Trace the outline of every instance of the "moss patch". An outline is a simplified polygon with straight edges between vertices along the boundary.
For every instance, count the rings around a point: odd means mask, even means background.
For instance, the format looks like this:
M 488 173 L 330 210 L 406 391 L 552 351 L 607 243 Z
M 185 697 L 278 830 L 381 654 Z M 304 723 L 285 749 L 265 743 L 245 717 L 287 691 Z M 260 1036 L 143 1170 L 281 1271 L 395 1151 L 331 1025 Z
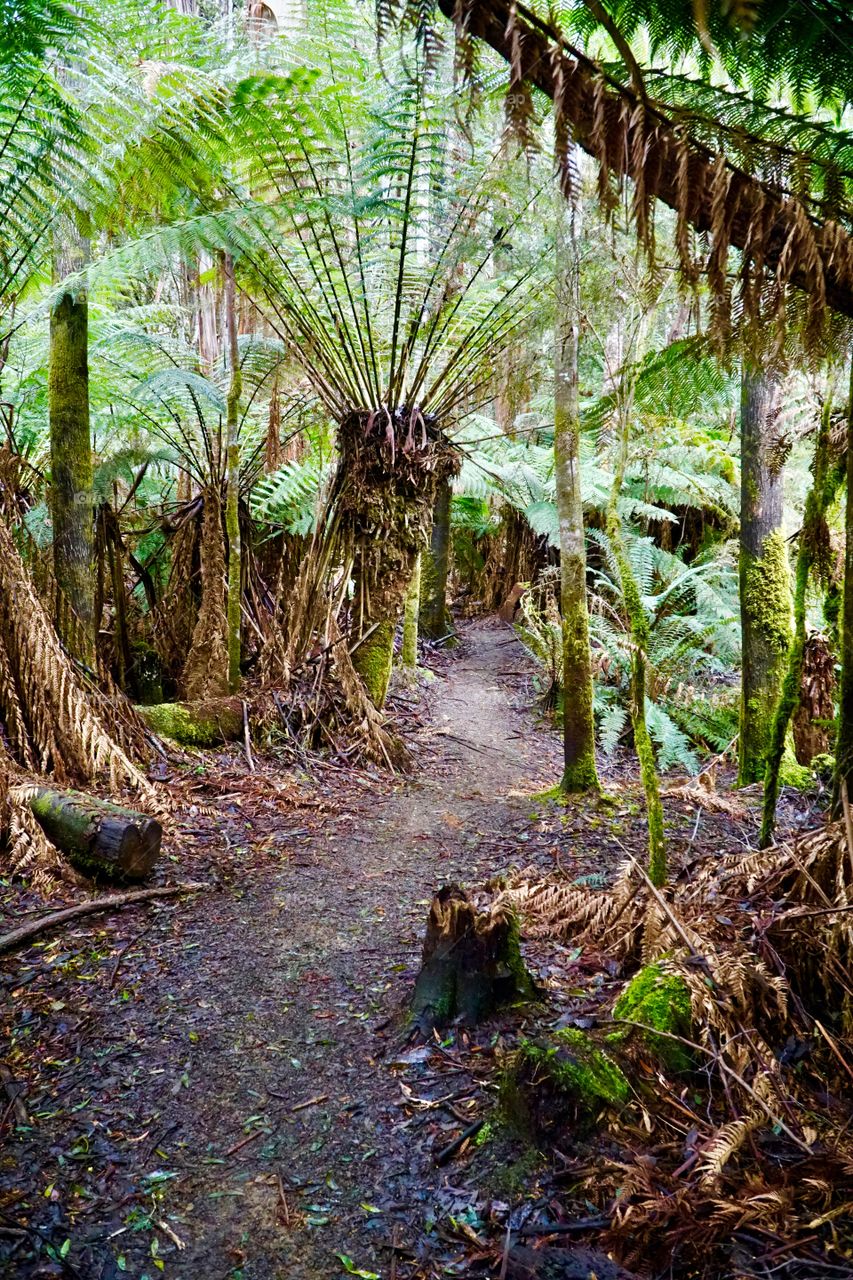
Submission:
M 656 962 L 641 969 L 629 983 L 617 1000 L 613 1010 L 614 1019 L 643 1024 L 669 1035 L 656 1035 L 654 1031 L 639 1031 L 627 1028 L 614 1034 L 614 1041 L 625 1039 L 627 1034 L 638 1034 L 651 1051 L 671 1070 L 682 1071 L 691 1069 L 692 1061 L 687 1048 L 668 1036 L 672 1034 L 689 1038 L 692 1026 L 692 1017 L 690 993 L 686 982 L 679 975 L 669 973 Z
M 138 706 L 137 709 L 151 730 L 159 736 L 168 738 L 182 745 L 198 747 L 211 747 L 239 737 L 243 730 L 242 705 L 238 699 L 222 699 L 192 704 L 184 703 L 164 703 L 148 706 Z

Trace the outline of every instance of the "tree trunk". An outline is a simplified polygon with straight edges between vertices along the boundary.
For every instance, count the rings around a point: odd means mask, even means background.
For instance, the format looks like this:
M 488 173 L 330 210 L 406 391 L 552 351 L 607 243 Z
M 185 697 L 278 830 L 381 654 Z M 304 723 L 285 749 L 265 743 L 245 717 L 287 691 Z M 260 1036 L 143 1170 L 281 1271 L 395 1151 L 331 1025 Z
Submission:
M 561 208 L 557 215 L 556 243 L 557 311 L 555 325 L 555 404 L 554 437 L 555 475 L 560 544 L 564 768 L 560 789 L 567 793 L 595 791 L 600 787 L 596 770 L 592 678 L 586 586 L 586 564 L 579 450 L 578 380 L 579 278 L 575 213 L 570 214 L 570 226 L 565 226 L 565 213 Z
M 67 647 L 75 657 L 93 669 L 95 658 L 94 616 L 95 610 L 93 467 L 89 418 L 88 370 L 88 309 L 85 293 L 64 292 L 52 310 L 50 325 L 49 410 L 51 462 L 51 505 L 54 573 L 61 602 L 67 602 L 74 617 L 67 624 L 59 607 L 56 619 Z
M 633 391 L 632 387 L 626 392 L 622 390 L 617 461 L 607 509 L 607 531 L 618 568 L 626 620 L 632 643 L 630 688 L 631 696 L 631 718 L 635 748 L 639 764 L 647 811 L 649 860 L 648 869 L 649 878 L 656 887 L 663 886 L 666 878 L 666 849 L 662 809 L 655 757 L 647 727 L 645 709 L 647 674 L 647 652 L 649 641 L 649 623 L 639 587 L 626 551 L 618 505 L 618 501 L 623 485 L 629 448 L 630 418 Z
M 159 855 L 162 832 L 160 823 L 147 815 L 74 791 L 58 791 L 43 787 L 24 788 L 30 809 L 52 843 L 63 852 L 73 865 L 88 875 L 102 876 L 111 879 L 142 879 L 151 871 Z
M 836 493 L 841 479 L 838 469 L 830 466 L 830 402 L 828 401 L 822 414 L 813 463 L 813 482 L 806 499 L 795 572 L 794 609 L 794 629 L 778 700 L 773 714 L 769 736 L 764 783 L 763 814 L 759 842 L 760 847 L 767 847 L 772 841 L 780 781 L 780 773 L 791 719 L 800 703 L 806 646 L 806 597 L 810 575 L 815 560 L 829 544 L 829 532 L 826 522 L 826 512 Z
M 428 916 L 421 967 L 413 995 L 412 1014 L 419 1029 L 424 1035 L 458 1017 L 468 1025 L 475 1025 L 502 1004 L 532 996 L 533 984 L 521 958 L 517 923 L 513 914 L 503 908 L 479 913 L 464 890 L 456 884 L 442 887 L 432 900 Z
M 402 666 L 411 671 L 416 670 L 418 656 L 419 610 L 422 554 L 417 557 L 404 608 L 404 624 L 401 657 Z
M 226 696 L 229 690 L 228 620 L 226 609 L 226 573 L 221 496 L 218 485 L 211 485 L 204 491 L 201 544 L 201 603 L 183 673 L 183 697 L 192 702 Z
M 853 369 L 852 365 L 850 400 L 848 406 L 846 463 L 845 557 L 841 631 L 841 670 L 836 748 L 836 766 L 834 796 L 834 808 L 837 812 L 841 803 L 842 783 L 846 784 L 847 795 L 853 803 Z
M 230 254 L 224 254 L 225 302 L 227 324 L 230 373 L 226 418 L 227 434 L 227 491 L 225 521 L 226 525 L 228 560 L 227 594 L 228 654 L 228 677 L 230 691 L 235 692 L 240 685 L 242 595 L 242 555 L 239 513 L 239 482 L 240 460 L 239 427 L 239 404 L 242 387 L 242 380 L 237 337 L 237 324 L 233 259 Z
M 449 480 L 442 480 L 438 487 L 434 510 L 430 548 L 424 557 L 420 612 L 420 628 L 423 635 L 432 640 L 442 639 L 450 628 L 446 599 L 450 552 L 451 485 Z
M 782 468 L 773 455 L 774 426 L 779 407 L 780 389 L 777 379 L 745 361 L 742 374 L 741 405 L 741 518 L 739 572 L 742 648 L 742 678 L 738 781 L 741 786 L 764 779 L 775 704 L 785 673 L 791 639 L 791 588 L 787 552 L 781 529 L 783 495 Z

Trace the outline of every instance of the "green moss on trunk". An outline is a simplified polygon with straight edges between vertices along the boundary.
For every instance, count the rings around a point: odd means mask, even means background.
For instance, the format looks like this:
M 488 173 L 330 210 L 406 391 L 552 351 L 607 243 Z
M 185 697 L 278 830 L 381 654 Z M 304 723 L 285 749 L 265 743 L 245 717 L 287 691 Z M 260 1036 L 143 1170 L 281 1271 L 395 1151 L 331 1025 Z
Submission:
M 834 807 L 837 812 L 841 803 L 842 783 L 846 786 L 848 796 L 853 803 L 853 365 L 851 365 L 851 388 L 848 406 L 846 464 L 845 569 L 841 613 L 841 675 L 840 679 L 834 796 Z
M 771 745 L 773 718 L 777 694 L 784 680 L 792 638 L 790 573 L 786 545 L 781 533 L 777 530 L 765 537 L 762 556 L 757 557 L 742 549 L 740 560 L 741 609 L 746 619 L 744 635 L 747 651 L 744 656 L 738 784 L 744 785 L 763 778 Z
M 378 622 L 372 630 L 354 651 L 352 656 L 353 666 L 360 676 L 374 705 L 379 708 L 384 705 L 393 665 L 394 639 L 396 628 L 396 618 Z
M 401 662 L 403 667 L 411 671 L 417 669 L 418 649 L 420 589 L 421 571 L 421 558 L 420 554 L 416 559 L 405 602 Z
M 554 460 L 560 547 L 560 604 L 561 610 L 564 767 L 560 787 L 565 794 L 600 790 L 596 767 L 592 675 L 586 583 L 585 540 L 580 468 L 580 425 L 578 407 L 579 266 L 574 217 L 561 208 L 557 216 L 556 259 L 557 317 L 555 329 L 555 389 Z
M 742 650 L 742 681 L 739 742 L 739 784 L 744 786 L 763 779 L 770 742 L 773 712 L 784 677 L 791 640 L 791 588 L 786 546 L 781 531 L 783 492 L 782 471 L 775 448 L 774 428 L 781 390 L 775 377 L 745 361 L 742 376 L 741 413 L 741 516 L 739 574 Z
M 74 623 L 66 626 L 60 612 L 57 619 L 66 644 L 86 665 L 94 666 L 95 643 L 94 628 L 95 597 L 93 468 L 89 416 L 88 370 L 88 308 L 85 294 L 62 293 L 52 312 L 50 326 L 49 405 L 51 460 L 51 513 L 53 525 L 53 560 L 57 587 L 74 614 Z
M 525 1134 L 569 1123 L 589 1127 L 605 1107 L 620 1109 L 628 1102 L 631 1092 L 629 1082 L 619 1065 L 582 1030 L 575 1028 L 562 1028 L 540 1040 L 522 1040 L 517 1051 L 509 1057 L 500 1079 L 499 1094 L 501 1114 L 512 1129 Z
M 422 572 L 420 611 L 420 628 L 423 635 L 432 640 L 444 638 L 450 628 L 446 599 L 450 552 L 451 485 L 448 479 L 442 479 L 437 486 L 430 543 L 424 554 Z

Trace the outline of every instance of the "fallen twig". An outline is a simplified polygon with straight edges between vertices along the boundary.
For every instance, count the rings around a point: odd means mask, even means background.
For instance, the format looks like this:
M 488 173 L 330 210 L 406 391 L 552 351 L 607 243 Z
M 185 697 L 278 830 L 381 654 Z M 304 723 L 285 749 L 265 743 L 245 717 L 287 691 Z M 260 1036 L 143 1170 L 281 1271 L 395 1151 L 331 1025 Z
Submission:
M 435 1158 L 435 1164 L 441 1166 L 450 1161 L 468 1140 L 476 1135 L 483 1128 L 484 1119 L 479 1119 L 466 1128 L 451 1142 L 440 1151 Z
M 295 1105 L 290 1108 L 292 1113 L 301 1111 L 310 1107 L 324 1102 L 328 1100 L 328 1094 L 322 1094 Z
M 191 882 L 182 884 L 139 890 L 104 897 L 52 912 L 0 936 L 0 953 L 10 950 L 34 937 L 67 921 L 83 916 L 154 899 L 207 890 L 213 887 L 210 882 Z
M 261 1129 L 257 1129 L 236 1143 L 224 1153 L 226 1158 L 235 1154 L 262 1135 L 265 1131 Z

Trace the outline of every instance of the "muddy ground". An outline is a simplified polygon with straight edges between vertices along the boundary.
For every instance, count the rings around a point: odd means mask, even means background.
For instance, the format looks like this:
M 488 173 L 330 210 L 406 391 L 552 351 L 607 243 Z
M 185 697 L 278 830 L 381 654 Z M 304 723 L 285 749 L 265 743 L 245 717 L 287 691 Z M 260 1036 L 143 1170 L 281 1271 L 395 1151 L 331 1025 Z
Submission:
M 241 755 L 214 757 L 185 766 L 162 879 L 206 879 L 217 886 L 195 898 L 92 917 L 3 959 L 3 1044 L 12 1079 L 24 1087 L 18 1107 L 5 1103 L 0 1161 L 0 1275 L 27 1278 L 60 1275 L 96 1280 L 163 1275 L 204 1280 L 334 1280 L 349 1273 L 401 1280 L 470 1272 L 472 1247 L 499 1235 L 508 1215 L 532 1193 L 521 1176 L 502 1187 L 485 1149 L 473 1142 L 441 1166 L 435 1156 L 489 1105 L 487 1064 L 503 1029 L 500 1023 L 470 1041 L 457 1031 L 430 1049 L 408 1043 L 400 1017 L 418 965 L 420 937 L 430 894 L 448 880 L 476 883 L 527 862 L 576 875 L 610 876 L 628 850 L 642 855 L 645 837 L 641 804 L 631 781 L 611 781 L 617 804 L 559 806 L 533 798 L 558 778 L 561 743 L 554 731 L 536 720 L 531 665 L 509 629 L 492 623 L 469 624 L 461 647 L 417 693 L 402 691 L 396 703 L 417 763 L 408 780 L 313 765 L 311 775 L 266 755 L 251 776 Z M 714 815 L 674 798 L 666 804 L 673 850 L 699 840 L 709 850 L 753 837 L 755 816 Z M 551 966 L 574 962 L 564 948 L 527 948 L 527 958 L 546 986 Z M 22 910 L 19 887 L 6 886 L 7 923 Z

